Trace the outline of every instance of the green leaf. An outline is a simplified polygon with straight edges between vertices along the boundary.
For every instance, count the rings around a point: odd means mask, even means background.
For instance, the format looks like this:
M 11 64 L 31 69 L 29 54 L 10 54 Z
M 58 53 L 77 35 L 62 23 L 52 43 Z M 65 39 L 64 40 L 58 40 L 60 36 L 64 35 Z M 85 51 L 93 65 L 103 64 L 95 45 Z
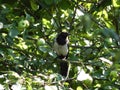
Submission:
M 19 34 L 19 31 L 17 29 L 13 28 L 11 30 L 10 28 L 9 35 L 9 36 L 13 38 Z
M 51 22 L 45 18 L 43 18 L 42 21 L 44 25 L 48 28 L 52 27 L 51 26 Z
M 39 46 L 39 50 L 45 53 L 48 51 L 47 47 L 45 46 Z
M 9 45 L 11 45 L 15 42 L 13 42 L 13 38 L 9 36 L 8 37 L 7 35 L 6 40 Z
M 53 0 L 56 5 L 58 3 L 62 0 Z
M 120 14 L 120 0 L 88 0 L 71 0 L 11 0 L 11 2 L 8 0 L 0 0 L 0 61 L 0 71 L 12 71 L 10 72 L 3 72 L 5 73 L 0 72 L 0 84 L 3 85 L 5 90 L 13 89 L 13 85 L 17 85 L 17 83 L 21 83 L 21 89 L 32 90 L 57 90 L 58 88 L 61 90 L 70 90 L 68 89 L 77 90 L 81 90 L 86 89 L 93 90 L 110 90 L 119 88 L 120 82 L 119 74 L 120 72 L 120 53 L 119 44 L 120 28 L 119 26 L 120 22 L 119 18 Z M 66 31 L 70 33 L 69 40 L 70 41 L 69 46 L 69 50 L 68 61 L 70 65 L 70 74 L 68 79 L 64 80 L 64 77 L 59 74 L 60 66 L 61 61 L 57 60 L 57 54 L 53 50 L 53 41 L 57 34 L 62 31 Z M 112 66 L 109 62 L 113 62 Z
M 65 9 L 65 10 L 69 8 L 70 6 L 69 1 L 67 0 L 63 1 L 65 2 L 60 2 L 59 6 L 60 4 L 60 8 Z
M 59 89 L 57 90 L 61 89 L 59 86 L 59 88 L 55 85 L 50 85 L 52 86 L 45 85 L 44 90 L 55 90 Z
M 4 84 L 4 83 L 6 79 L 5 80 L 5 75 L 3 74 L 1 75 L 0 76 L 0 84 Z
M 78 86 L 76 90 L 82 90 L 84 89 L 80 86 Z
M 35 18 L 31 16 L 27 13 L 24 13 L 26 14 L 26 20 L 27 20 L 32 23 L 36 20 L 33 19 Z
M 30 0 L 30 3 L 33 10 L 35 11 L 39 9 L 39 5 L 34 1 L 36 0 Z
M 112 3 L 114 7 L 120 7 L 120 0 L 112 0 Z
M 44 0 L 44 2 L 48 5 L 52 5 L 54 2 L 54 0 Z
M 103 30 L 102 31 L 103 35 L 106 37 L 110 37 L 116 40 L 117 41 L 119 41 L 119 38 L 117 34 L 111 29 L 105 29 Z

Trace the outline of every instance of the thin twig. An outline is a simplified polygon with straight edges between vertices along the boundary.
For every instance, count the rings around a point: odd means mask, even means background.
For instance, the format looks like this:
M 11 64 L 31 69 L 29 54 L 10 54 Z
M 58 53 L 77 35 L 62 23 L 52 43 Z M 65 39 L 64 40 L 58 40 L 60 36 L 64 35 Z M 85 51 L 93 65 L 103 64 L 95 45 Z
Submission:
M 88 1 L 79 0 L 78 2 L 89 3 L 93 3 L 93 4 L 97 2 L 93 1 L 89 0 L 90 1 L 86 0 Z
M 72 30 L 73 24 L 75 19 L 77 8 L 77 6 L 76 6 L 74 11 L 72 19 L 70 23 L 70 30 Z M 78 5 L 78 4 L 77 3 L 77 5 Z
M 89 46 L 81 46 L 75 45 L 77 46 L 69 45 L 69 47 L 78 48 L 82 49 L 87 48 L 85 49 L 89 48 L 94 49 L 98 49 L 105 48 L 101 46 L 101 47 Z M 107 46 L 107 48 L 116 49 L 114 48 L 118 49 L 117 48 L 119 49 L 120 47 L 118 46 Z

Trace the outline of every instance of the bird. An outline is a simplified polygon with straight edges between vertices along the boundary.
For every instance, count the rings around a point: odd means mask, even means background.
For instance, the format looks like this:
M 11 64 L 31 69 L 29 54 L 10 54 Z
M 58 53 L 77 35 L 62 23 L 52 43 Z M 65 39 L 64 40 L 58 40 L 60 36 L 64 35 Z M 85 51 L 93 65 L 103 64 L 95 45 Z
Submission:
M 54 43 L 53 48 L 56 53 L 58 58 L 62 60 L 66 60 L 68 57 L 69 50 L 68 49 L 68 45 L 69 41 L 68 36 L 71 35 L 67 32 L 61 32 L 60 35 L 59 33 L 55 39 Z M 65 77 L 67 76 L 68 68 L 68 63 L 66 62 L 60 62 L 60 74 Z

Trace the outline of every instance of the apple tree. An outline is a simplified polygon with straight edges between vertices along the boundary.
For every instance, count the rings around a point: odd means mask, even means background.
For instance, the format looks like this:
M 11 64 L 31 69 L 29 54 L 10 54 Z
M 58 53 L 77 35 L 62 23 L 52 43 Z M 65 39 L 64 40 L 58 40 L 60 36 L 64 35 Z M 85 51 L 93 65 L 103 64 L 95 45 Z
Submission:
M 120 0 L 10 0 L 12 1 L 4 0 L 0 0 L 0 89 L 11 90 L 119 90 L 120 88 Z M 70 40 L 69 47 L 69 54 L 68 59 L 63 62 L 69 62 L 69 77 L 65 78 L 59 74 L 59 63 L 63 61 L 59 60 L 53 50 L 53 41 L 57 34 L 62 31 L 66 31 L 70 33 L 69 40 Z

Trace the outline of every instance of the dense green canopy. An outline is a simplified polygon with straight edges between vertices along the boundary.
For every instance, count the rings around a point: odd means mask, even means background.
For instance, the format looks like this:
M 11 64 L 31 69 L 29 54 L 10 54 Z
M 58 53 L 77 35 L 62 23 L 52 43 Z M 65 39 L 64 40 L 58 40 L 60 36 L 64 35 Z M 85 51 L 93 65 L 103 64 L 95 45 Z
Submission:
M 15 90 L 119 90 L 120 88 L 120 36 L 120 0 L 9 0 L 0 0 L 0 88 L 4 88 L 6 90 L 12 89 Z M 54 39 L 57 34 L 62 31 L 66 31 L 70 33 L 69 40 L 70 40 L 69 47 L 69 58 L 65 62 L 69 62 L 69 76 L 65 81 L 59 73 L 59 63 L 62 60 L 58 60 L 55 53 L 52 48 Z

